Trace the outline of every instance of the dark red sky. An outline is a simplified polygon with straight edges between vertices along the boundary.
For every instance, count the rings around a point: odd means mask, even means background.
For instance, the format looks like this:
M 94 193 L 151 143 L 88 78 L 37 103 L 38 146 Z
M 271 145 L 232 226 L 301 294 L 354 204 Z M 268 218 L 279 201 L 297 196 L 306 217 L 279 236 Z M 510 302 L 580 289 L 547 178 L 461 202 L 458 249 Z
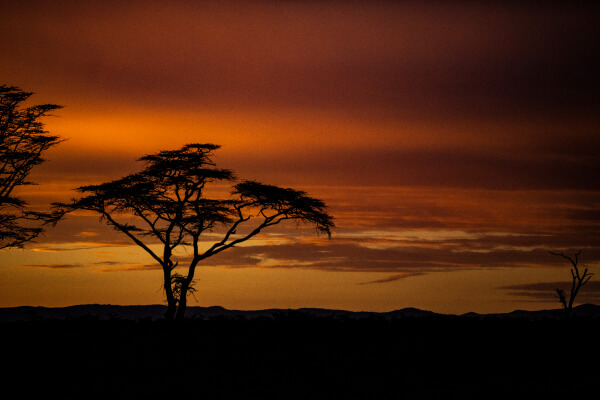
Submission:
M 47 120 L 49 130 L 70 139 L 47 155 L 50 161 L 34 172 L 41 185 L 29 194 L 39 204 L 68 196 L 67 190 L 82 184 L 116 178 L 137 168 L 134 160 L 144 154 L 194 141 L 222 144 L 216 160 L 244 177 L 303 188 L 327 201 L 338 220 L 338 232 L 333 241 L 318 245 L 292 239 L 275 247 L 248 247 L 213 263 L 250 267 L 263 254 L 262 268 L 298 266 L 301 271 L 347 270 L 362 274 L 348 284 L 350 275 L 326 275 L 339 290 L 328 297 L 319 295 L 307 275 L 290 279 L 279 296 L 261 300 L 253 288 L 247 298 L 209 297 L 204 301 L 241 307 L 274 304 L 387 308 L 421 305 L 459 310 L 513 308 L 518 300 L 490 292 L 494 287 L 550 282 L 569 277 L 546 252 L 550 248 L 571 251 L 581 246 L 590 265 L 599 266 L 600 115 L 598 65 L 599 6 L 581 2 L 366 2 L 282 2 L 23 1 L 0 3 L 0 82 L 37 92 L 32 101 L 63 104 L 59 117 Z M 53 266 L 76 265 L 68 279 L 89 279 L 89 287 L 70 296 L 68 302 L 85 302 L 94 282 L 93 265 L 103 260 L 70 262 L 64 258 L 41 259 L 19 253 L 5 268 L 11 283 L 26 279 L 60 281 L 56 275 L 44 278 L 18 265 Z M 110 241 L 97 221 L 72 220 L 46 235 L 47 249 L 92 236 L 95 242 Z M 57 287 L 19 302 L 60 304 Z M 117 291 L 96 296 L 106 302 L 137 302 Z M 305 285 L 297 296 L 284 299 L 286 288 Z M 333 255 L 317 263 L 314 246 Z M 254 269 L 247 269 L 242 278 L 259 280 Z M 225 284 L 212 282 L 215 294 Z M 459 271 L 450 277 L 444 271 Z
M 190 125 L 181 114 L 210 116 L 217 131 L 212 140 L 219 141 L 220 130 L 228 129 L 223 145 L 243 143 L 239 152 L 258 151 L 265 138 L 252 139 L 254 129 L 277 141 L 276 150 L 268 148 L 269 160 L 281 156 L 302 174 L 305 165 L 346 175 L 352 184 L 377 183 L 508 187 L 597 188 L 598 116 L 597 6 L 503 2 L 441 4 L 437 2 L 212 2 L 101 2 L 23 2 L 2 4 L 2 74 L 14 83 L 42 94 L 43 99 L 67 105 L 64 123 L 102 119 L 105 125 L 111 120 L 160 118 L 158 114 L 171 113 L 171 124 Z M 164 146 L 174 141 L 163 128 L 154 140 Z M 347 160 L 369 166 L 364 173 Z M 306 148 L 308 152 L 297 153 L 298 144 Z M 192 135 L 209 128 L 201 126 Z M 411 171 L 399 176 L 396 171 Z

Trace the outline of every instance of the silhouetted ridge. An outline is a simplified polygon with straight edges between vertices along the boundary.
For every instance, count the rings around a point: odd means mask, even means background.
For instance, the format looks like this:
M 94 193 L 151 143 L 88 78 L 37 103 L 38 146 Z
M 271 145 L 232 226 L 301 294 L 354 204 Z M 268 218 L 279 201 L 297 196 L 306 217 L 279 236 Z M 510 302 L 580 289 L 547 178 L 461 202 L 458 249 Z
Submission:
M 439 314 L 434 312 L 410 307 L 411 308 L 406 308 L 385 313 L 387 316 L 399 318 L 406 317 L 430 317 L 441 316 L 444 314 Z
M 392 319 L 411 318 L 427 318 L 431 319 L 450 318 L 473 319 L 522 319 L 533 320 L 562 318 L 563 314 L 561 309 L 541 310 L 534 311 L 518 310 L 507 313 L 480 314 L 472 312 L 459 315 L 440 314 L 430 311 L 413 308 L 407 308 L 386 312 L 353 311 L 313 308 L 286 309 L 242 310 L 230 310 L 220 306 L 188 307 L 188 319 L 233 318 L 244 318 L 248 319 L 261 318 L 309 317 L 314 318 L 348 318 L 353 319 L 376 318 Z M 165 305 L 134 305 L 130 306 L 95 304 L 61 307 L 38 307 L 28 306 L 0 308 L 0 321 L 64 320 L 75 319 L 93 319 L 106 320 L 115 319 L 138 320 L 158 320 L 163 318 L 166 309 Z M 600 306 L 593 304 L 583 304 L 573 308 L 573 317 L 600 319 Z
M 480 314 L 472 312 L 460 315 L 463 318 L 477 318 L 484 319 L 495 318 L 518 319 L 534 320 L 551 319 L 560 319 L 564 318 L 564 311 L 561 309 L 547 309 L 545 310 L 537 310 L 533 311 L 521 310 L 515 310 L 511 312 L 505 313 Z M 583 304 L 573 308 L 573 312 L 572 316 L 578 318 L 585 318 L 600 319 L 600 306 L 592 304 Z

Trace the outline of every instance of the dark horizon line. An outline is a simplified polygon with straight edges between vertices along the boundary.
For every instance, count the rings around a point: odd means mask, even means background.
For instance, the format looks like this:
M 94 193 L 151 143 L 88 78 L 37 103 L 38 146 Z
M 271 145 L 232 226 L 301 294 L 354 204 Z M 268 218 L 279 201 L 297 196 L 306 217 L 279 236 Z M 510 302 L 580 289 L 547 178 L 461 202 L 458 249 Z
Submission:
M 459 314 L 440 313 L 409 307 L 384 312 L 364 311 L 353 311 L 313 307 L 291 308 L 274 308 L 251 310 L 241 310 L 227 309 L 221 306 L 189 306 L 188 311 L 188 319 L 235 318 L 251 319 L 258 318 L 296 317 L 302 316 L 311 318 L 352 318 L 356 319 L 373 318 L 395 319 L 408 318 L 467 318 L 471 319 L 484 318 L 509 319 L 559 319 L 563 317 L 565 311 L 560 308 L 536 310 L 525 310 L 517 309 L 509 312 L 497 313 L 482 313 L 470 312 Z M 91 304 L 81 304 L 63 307 L 27 306 L 0 307 L 0 322 L 44 320 L 79 320 L 83 319 L 98 320 L 157 320 L 162 319 L 166 305 L 160 304 L 135 305 Z M 600 319 L 600 305 L 589 303 L 585 303 L 573 307 L 574 317 Z

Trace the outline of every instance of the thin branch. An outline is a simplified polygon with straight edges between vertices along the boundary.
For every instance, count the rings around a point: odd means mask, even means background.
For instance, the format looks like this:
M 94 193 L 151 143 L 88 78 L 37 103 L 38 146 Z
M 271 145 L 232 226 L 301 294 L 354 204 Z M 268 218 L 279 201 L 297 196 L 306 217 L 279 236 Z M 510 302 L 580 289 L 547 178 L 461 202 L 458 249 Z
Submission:
M 164 267 L 164 261 L 159 257 L 148 247 L 134 235 L 121 224 L 116 221 L 109 213 L 103 212 L 102 214 L 109 222 L 112 225 L 118 229 L 134 241 L 135 244 L 139 246 L 143 249 L 155 259 L 160 265 Z
M 260 233 L 264 228 L 275 225 L 279 223 L 284 220 L 288 219 L 287 217 L 276 219 L 274 217 L 265 219 L 259 226 L 246 235 L 240 238 L 227 243 L 229 235 L 226 236 L 223 240 L 218 243 L 214 245 L 202 255 L 200 259 L 204 259 L 219 253 L 236 245 L 245 241 L 246 241 Z

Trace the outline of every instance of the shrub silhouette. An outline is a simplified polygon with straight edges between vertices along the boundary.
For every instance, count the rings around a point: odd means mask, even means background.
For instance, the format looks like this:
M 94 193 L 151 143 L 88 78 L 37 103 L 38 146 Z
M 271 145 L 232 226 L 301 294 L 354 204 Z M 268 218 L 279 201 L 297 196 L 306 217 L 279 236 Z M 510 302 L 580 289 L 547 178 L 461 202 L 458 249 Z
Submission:
M 571 271 L 572 279 L 572 283 L 568 300 L 566 292 L 562 289 L 558 288 L 556 290 L 557 295 L 556 296 L 563 307 L 565 319 L 569 319 L 572 314 L 573 305 L 576 297 L 581 288 L 588 283 L 592 275 L 586 267 L 581 275 L 578 266 L 578 258 L 581 253 L 581 249 L 572 258 L 562 253 L 549 252 L 550 254 L 562 257 L 568 260 L 572 265 Z

